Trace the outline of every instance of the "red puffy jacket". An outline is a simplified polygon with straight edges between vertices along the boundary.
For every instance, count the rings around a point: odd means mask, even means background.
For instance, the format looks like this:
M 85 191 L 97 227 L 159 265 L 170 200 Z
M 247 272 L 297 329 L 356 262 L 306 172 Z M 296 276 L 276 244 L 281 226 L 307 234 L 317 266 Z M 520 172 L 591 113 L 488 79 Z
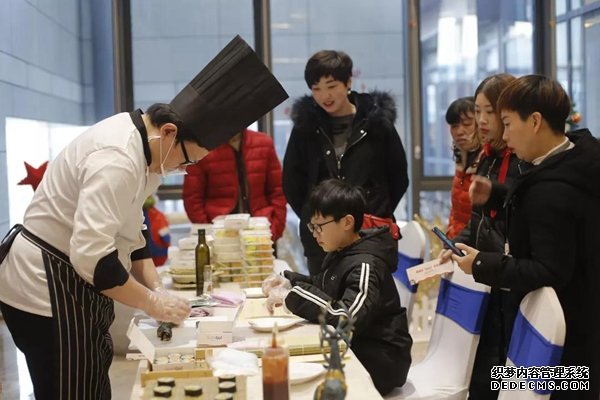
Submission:
M 451 206 L 448 226 L 447 235 L 451 240 L 458 235 L 467 225 L 471 217 L 472 204 L 468 192 L 472 179 L 472 175 L 476 173 L 481 155 L 480 148 L 469 153 L 469 164 L 466 168 L 460 163 L 456 163 L 455 175 L 452 183 L 451 196 Z M 463 153 L 463 158 L 467 155 Z
M 229 143 L 225 143 L 209 153 L 206 157 L 194 165 L 187 167 L 187 174 L 184 178 L 183 193 L 183 199 L 186 212 L 192 223 L 209 223 L 217 216 L 231 213 L 236 206 L 239 194 L 239 186 L 235 150 Z M 275 151 L 272 139 L 263 133 L 245 130 L 242 135 L 241 150 L 247 178 L 249 208 L 251 216 L 266 216 L 270 221 L 273 240 L 280 238 L 285 227 L 286 219 L 286 200 L 282 190 L 282 175 L 281 166 Z

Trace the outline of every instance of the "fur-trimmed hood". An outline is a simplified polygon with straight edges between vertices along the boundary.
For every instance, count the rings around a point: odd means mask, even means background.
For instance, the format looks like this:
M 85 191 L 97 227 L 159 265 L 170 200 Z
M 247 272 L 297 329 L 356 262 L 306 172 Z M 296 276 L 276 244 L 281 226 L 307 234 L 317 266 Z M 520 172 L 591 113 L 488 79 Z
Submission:
M 372 123 L 378 123 L 385 122 L 393 125 L 397 116 L 397 112 L 395 102 L 392 96 L 388 92 L 374 91 L 367 93 L 360 93 L 352 91 L 350 95 L 350 101 L 357 107 L 357 115 L 355 119 L 360 120 L 364 118 L 368 119 Z M 297 99 L 293 104 L 291 117 L 294 125 L 300 129 L 312 129 L 319 123 L 321 123 L 327 119 L 327 114 L 322 108 L 317 105 L 312 96 L 306 95 Z

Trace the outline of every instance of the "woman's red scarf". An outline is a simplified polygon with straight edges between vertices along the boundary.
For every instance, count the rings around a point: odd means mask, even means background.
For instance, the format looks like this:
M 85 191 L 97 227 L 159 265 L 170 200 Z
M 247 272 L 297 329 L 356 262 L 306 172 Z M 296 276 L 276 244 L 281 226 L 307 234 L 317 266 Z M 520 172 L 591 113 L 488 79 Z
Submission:
M 510 157 L 512 153 L 509 148 L 505 147 L 502 152 L 502 161 L 499 172 L 498 177 L 498 183 L 504 183 L 506 178 L 510 161 Z M 483 145 L 483 151 L 484 155 L 488 157 L 493 156 L 495 152 L 491 144 L 487 143 Z M 495 218 L 497 211 L 495 210 L 490 210 L 490 217 Z

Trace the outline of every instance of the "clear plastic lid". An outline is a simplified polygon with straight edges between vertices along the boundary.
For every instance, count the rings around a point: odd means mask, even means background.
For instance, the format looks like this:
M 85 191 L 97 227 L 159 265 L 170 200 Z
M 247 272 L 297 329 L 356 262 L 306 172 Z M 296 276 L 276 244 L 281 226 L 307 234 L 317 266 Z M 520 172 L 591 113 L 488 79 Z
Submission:
M 213 226 L 213 224 L 209 224 L 203 223 L 201 224 L 192 224 L 191 227 L 190 234 L 193 235 L 197 236 L 197 231 L 200 229 L 204 229 L 207 235 L 208 235 L 212 234 Z
M 242 249 L 242 250 L 246 252 L 267 251 L 273 251 L 273 244 L 272 242 L 270 243 L 244 243 Z
M 237 252 L 225 252 L 215 253 L 214 256 L 216 261 L 241 261 L 243 258 L 243 254 L 239 251 L 235 251 Z
M 250 214 L 232 214 L 225 216 L 224 223 L 224 227 L 227 229 L 245 229 L 249 225 Z
M 244 245 L 249 244 L 272 244 L 271 232 L 254 231 L 248 230 L 244 230 L 240 232 L 241 240 Z
M 213 246 L 214 250 L 215 253 L 224 252 L 239 252 L 240 250 L 240 245 L 239 241 L 233 242 L 226 242 L 216 241 Z
M 270 252 L 260 252 L 244 253 L 243 255 L 243 259 L 246 260 L 256 260 L 254 259 L 264 260 L 268 259 L 273 260 L 273 255 L 272 251 Z
M 251 217 L 249 221 L 249 228 L 254 229 L 262 229 L 266 228 L 267 229 L 267 231 L 270 226 L 270 222 L 268 218 L 266 217 Z

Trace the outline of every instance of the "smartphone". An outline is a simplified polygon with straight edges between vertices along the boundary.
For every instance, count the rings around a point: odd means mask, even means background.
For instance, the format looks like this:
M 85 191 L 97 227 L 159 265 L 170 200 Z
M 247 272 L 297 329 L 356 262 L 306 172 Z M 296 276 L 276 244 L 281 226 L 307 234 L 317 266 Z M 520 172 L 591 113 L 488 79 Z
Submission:
M 450 249 L 455 254 L 459 256 L 465 256 L 465 253 L 461 250 L 457 248 L 454 244 L 446 235 L 446 234 L 436 227 L 433 227 L 432 231 L 436 234 L 440 240 L 444 243 L 445 247 Z

